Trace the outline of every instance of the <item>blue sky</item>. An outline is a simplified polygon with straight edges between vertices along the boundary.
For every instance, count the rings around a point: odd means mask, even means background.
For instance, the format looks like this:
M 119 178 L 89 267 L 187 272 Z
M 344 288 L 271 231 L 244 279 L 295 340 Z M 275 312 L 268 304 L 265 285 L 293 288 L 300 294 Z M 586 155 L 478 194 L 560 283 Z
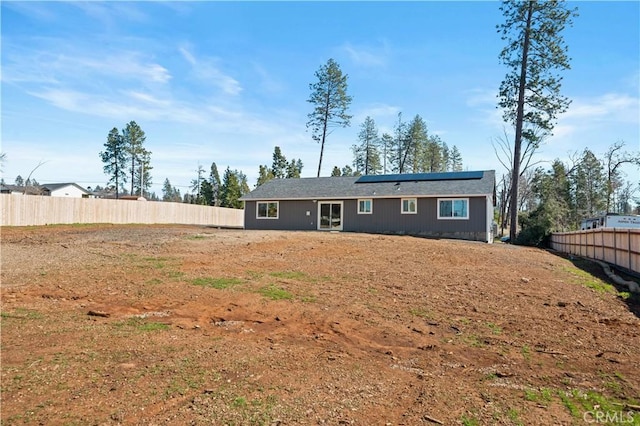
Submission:
M 2 152 L 7 153 L 2 176 L 10 184 L 18 174 L 24 178 L 41 162 L 45 163 L 32 174 L 40 183 L 75 182 L 85 186 L 105 185 L 107 179 L 98 156 L 111 129 L 135 120 L 147 134 L 146 148 L 151 151 L 153 189 L 159 196 L 166 177 L 185 194 L 200 164 L 207 170 L 215 160 L 221 172 L 228 166 L 245 172 L 253 189 L 260 164 L 270 164 L 274 146 L 280 146 L 286 157 L 303 159 L 303 176 L 315 176 L 320 147 L 306 130 L 309 88 L 319 67 L 333 57 L 347 76 L 353 118 L 350 128 L 334 130 L 327 140 L 321 175 L 329 175 L 333 167 L 352 163 L 351 147 L 366 116 L 372 116 L 381 132 L 391 132 L 400 111 L 407 122 L 418 113 L 427 123 L 430 132 L 460 150 L 466 170 L 496 169 L 499 174 L 504 172 L 493 151 L 492 141 L 504 135 L 501 114 L 496 108 L 497 89 L 507 70 L 497 59 L 503 44 L 494 27 L 503 21 L 498 2 L 22 2 L 1 1 L 2 70 Z M 599 155 L 617 140 L 624 140 L 628 150 L 640 150 L 640 1 L 621 2 L 573 2 L 581 14 L 565 33 L 573 68 L 564 73 L 563 93 L 573 101 L 569 111 L 560 117 L 553 135 L 540 150 L 536 160 L 566 159 L 587 147 Z M 625 169 L 630 180 L 638 181 L 638 169 Z

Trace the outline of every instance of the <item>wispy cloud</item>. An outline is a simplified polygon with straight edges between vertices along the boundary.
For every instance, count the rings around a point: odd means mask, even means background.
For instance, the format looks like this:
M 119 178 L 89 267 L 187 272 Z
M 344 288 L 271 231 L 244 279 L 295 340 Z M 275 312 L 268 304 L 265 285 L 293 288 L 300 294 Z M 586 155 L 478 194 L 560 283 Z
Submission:
M 594 98 L 578 98 L 573 101 L 567 112 L 563 115 L 564 119 L 600 120 L 617 121 L 632 123 L 640 123 L 640 98 L 631 96 L 626 94 L 610 93 Z
M 243 89 L 237 80 L 221 71 L 217 64 L 218 60 L 215 58 L 198 58 L 193 54 L 188 46 L 180 46 L 179 51 L 187 62 L 192 66 L 192 75 L 200 81 L 210 84 L 220 89 L 223 93 L 234 96 L 239 94 Z
M 125 121 L 129 120 L 133 117 L 154 121 L 160 121 L 164 120 L 185 123 L 203 123 L 207 121 L 205 115 L 197 109 L 187 105 L 183 105 L 157 99 L 142 93 L 130 92 L 125 96 L 118 96 L 106 97 L 101 94 L 96 94 L 67 89 L 57 89 L 51 88 L 36 92 L 29 92 L 29 94 L 46 101 L 52 105 L 63 110 L 102 117 L 107 117 Z
M 357 116 L 362 117 L 363 121 L 367 116 L 377 119 L 393 117 L 395 118 L 400 111 L 401 113 L 401 108 L 397 106 L 385 104 L 372 104 L 366 106 L 360 111 L 357 114 Z
M 383 42 L 378 46 L 367 46 L 361 45 L 357 46 L 347 42 L 341 46 L 341 50 L 345 52 L 350 59 L 357 65 L 367 67 L 381 67 L 387 64 L 390 53 L 390 49 L 387 43 Z
M 7 7 L 27 17 L 43 21 L 53 21 L 58 18 L 58 14 L 53 11 L 49 6 L 48 2 L 13 1 L 2 2 L 2 7 Z
M 270 73 L 261 64 L 254 63 L 253 67 L 260 80 L 259 89 L 262 91 L 269 93 L 279 93 L 284 89 L 285 85 L 283 82 L 275 77 Z
M 497 93 L 495 89 L 479 88 L 475 88 L 467 91 L 466 94 L 466 102 L 467 106 L 472 107 L 484 106 L 491 105 L 495 106 L 497 103 Z
M 66 3 L 81 10 L 87 16 L 99 21 L 104 25 L 109 26 L 113 26 L 117 25 L 119 21 L 123 20 L 140 23 L 148 22 L 148 16 L 133 3 L 117 1 L 109 2 L 83 1 L 71 1 Z
M 102 51 L 94 53 L 78 50 L 63 50 L 56 52 L 49 51 L 45 48 L 25 52 L 13 47 L 9 44 L 4 52 L 2 80 L 8 83 L 32 83 L 36 84 L 69 83 L 77 84 L 83 81 L 87 81 L 94 85 L 96 81 L 102 81 L 106 79 L 135 80 L 145 83 L 166 83 L 171 79 L 171 75 L 166 68 L 139 52 L 123 50 L 107 52 Z M 45 44 L 56 44 L 56 40 L 51 39 Z

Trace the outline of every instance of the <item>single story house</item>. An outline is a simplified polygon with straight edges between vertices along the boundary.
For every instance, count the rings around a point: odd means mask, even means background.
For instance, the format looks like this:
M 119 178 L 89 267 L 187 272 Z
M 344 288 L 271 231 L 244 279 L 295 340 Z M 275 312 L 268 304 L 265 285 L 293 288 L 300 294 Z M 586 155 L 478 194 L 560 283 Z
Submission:
M 495 205 L 495 170 L 455 172 L 383 175 L 371 175 L 356 177 L 335 177 L 274 179 L 263 184 L 239 199 L 245 202 L 244 219 L 244 229 L 277 230 L 315 230 L 402 234 L 484 241 L 489 243 L 493 242 L 493 209 Z
M 32 195 L 40 195 L 40 188 L 31 186 L 28 187 L 15 185 L 5 184 L 0 184 L 0 193 L 5 194 L 14 194 L 21 195 L 25 194 Z
M 88 198 L 90 196 L 90 192 L 75 183 L 53 183 L 49 184 L 41 185 L 42 195 L 56 197 Z

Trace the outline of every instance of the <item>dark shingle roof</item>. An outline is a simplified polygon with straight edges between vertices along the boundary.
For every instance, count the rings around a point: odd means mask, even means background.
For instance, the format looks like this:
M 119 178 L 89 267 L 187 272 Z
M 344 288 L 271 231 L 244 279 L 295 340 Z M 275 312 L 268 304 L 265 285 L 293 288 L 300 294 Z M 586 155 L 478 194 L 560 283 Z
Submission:
M 364 182 L 356 183 L 360 177 L 332 177 L 285 179 L 274 179 L 265 183 L 240 199 L 244 201 L 253 200 L 315 199 L 383 198 L 391 198 L 417 196 L 472 196 L 493 195 L 495 186 L 495 170 L 476 172 L 480 178 L 468 179 L 468 172 L 450 173 L 441 173 L 440 179 L 427 179 L 427 174 L 421 174 L 425 179 L 407 181 L 407 175 L 398 175 L 403 177 L 400 182 L 392 179 L 374 179 L 387 181 L 370 183 Z M 420 175 L 413 175 L 418 179 Z

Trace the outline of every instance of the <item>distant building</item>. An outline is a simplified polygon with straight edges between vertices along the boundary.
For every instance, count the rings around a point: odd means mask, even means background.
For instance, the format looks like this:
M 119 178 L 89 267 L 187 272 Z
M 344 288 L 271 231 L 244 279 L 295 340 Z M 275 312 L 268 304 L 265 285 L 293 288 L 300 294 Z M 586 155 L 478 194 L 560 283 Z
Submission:
M 90 192 L 78 185 L 74 183 L 53 183 L 49 184 L 41 185 L 42 195 L 56 197 L 86 198 L 89 198 Z
M 0 193 L 5 194 L 28 195 L 42 195 L 42 189 L 38 186 L 20 186 L 16 185 L 0 184 Z
M 640 229 L 640 216 L 636 215 L 628 215 L 608 214 L 594 218 L 588 218 L 581 221 L 580 229 L 585 230 L 601 228 L 615 228 L 632 229 L 630 228 Z
M 37 185 L 29 185 L 25 186 L 2 184 L 0 186 L 0 193 L 6 194 L 29 195 L 37 195 L 57 197 L 84 198 L 88 198 L 92 197 L 92 193 L 84 188 L 75 183 L 51 183 L 53 184 Z

